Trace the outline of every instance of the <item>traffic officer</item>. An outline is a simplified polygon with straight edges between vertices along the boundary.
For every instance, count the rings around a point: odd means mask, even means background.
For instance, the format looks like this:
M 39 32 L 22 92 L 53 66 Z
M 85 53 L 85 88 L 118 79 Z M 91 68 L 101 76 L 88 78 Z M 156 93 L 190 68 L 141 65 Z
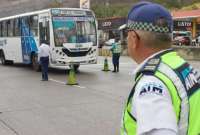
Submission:
M 118 36 L 117 38 L 116 36 L 115 41 L 112 45 L 111 49 L 110 49 L 112 52 L 112 60 L 114 69 L 113 72 L 119 72 L 119 60 L 121 53 L 121 44 Z
M 128 29 L 128 51 L 131 58 L 139 64 L 139 65 L 135 72 L 135 82 L 124 109 L 121 128 L 121 135 L 200 135 L 200 108 L 199 110 L 200 102 L 200 73 L 176 53 L 171 47 L 171 41 L 173 21 L 169 12 L 162 6 L 158 4 L 147 2 L 139 2 L 133 6 L 128 15 L 127 27 Z
M 48 81 L 48 68 L 49 62 L 50 52 L 50 48 L 46 41 L 43 41 L 39 48 L 38 55 L 38 59 L 39 59 L 42 71 L 42 81 Z

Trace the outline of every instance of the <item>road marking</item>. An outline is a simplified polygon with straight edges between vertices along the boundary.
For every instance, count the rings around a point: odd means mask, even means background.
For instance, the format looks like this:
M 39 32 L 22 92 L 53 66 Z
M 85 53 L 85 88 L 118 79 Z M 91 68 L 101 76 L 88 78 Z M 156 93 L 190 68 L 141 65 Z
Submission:
M 62 82 L 62 81 L 55 80 L 51 78 L 52 79 L 48 79 L 51 81 L 62 84 L 66 84 L 66 82 Z
M 59 81 L 51 78 L 50 80 L 49 78 L 49 80 L 57 83 L 66 85 L 66 82 Z M 73 87 L 82 88 L 80 89 L 85 89 L 86 87 L 78 85 L 72 85 Z
M 75 87 L 82 88 L 80 89 L 85 89 L 87 87 L 76 85 L 72 85 Z

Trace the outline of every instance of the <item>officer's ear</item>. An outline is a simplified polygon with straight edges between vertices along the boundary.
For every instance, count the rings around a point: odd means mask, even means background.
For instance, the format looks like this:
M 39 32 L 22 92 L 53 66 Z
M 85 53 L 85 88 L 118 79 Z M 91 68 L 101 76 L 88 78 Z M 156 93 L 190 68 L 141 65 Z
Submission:
M 140 41 L 140 37 L 137 32 L 132 30 L 133 31 L 129 31 L 128 33 L 128 37 L 129 41 L 132 46 L 133 49 L 137 49 L 139 47 Z
M 134 31 L 134 33 L 136 37 L 136 42 L 135 40 L 136 48 L 138 48 L 139 47 L 141 39 L 139 33 L 140 32 Z

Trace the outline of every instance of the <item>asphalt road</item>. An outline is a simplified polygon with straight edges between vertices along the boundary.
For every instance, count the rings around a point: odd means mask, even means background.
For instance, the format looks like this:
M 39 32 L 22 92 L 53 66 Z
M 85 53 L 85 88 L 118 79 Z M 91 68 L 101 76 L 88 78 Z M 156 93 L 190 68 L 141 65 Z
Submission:
M 101 71 L 103 68 L 103 58 L 99 56 L 99 63 L 94 65 L 85 65 L 80 67 L 80 71 L 76 76 L 79 86 L 72 86 L 66 85 L 68 76 L 68 70 L 58 69 L 50 69 L 49 74 L 50 81 L 46 82 L 41 82 L 41 73 L 34 71 L 28 66 L 17 64 L 10 66 L 4 66 L 0 65 L 0 135 L 81 135 L 117 135 L 119 132 L 121 117 L 124 102 L 132 86 L 133 78 L 131 74 L 136 65 L 127 57 L 121 57 L 120 72 L 116 74 L 111 72 L 105 72 Z M 112 69 L 111 63 L 109 63 L 110 69 Z M 111 62 L 110 57 L 109 62 Z
M 120 124 L 123 106 L 133 84 L 133 78 L 132 73 L 136 66 L 136 65 L 129 57 L 121 57 L 120 62 L 120 72 L 116 74 L 111 72 L 105 72 L 101 71 L 103 68 L 103 58 L 99 56 L 99 63 L 94 65 L 86 65 L 80 67 L 80 71 L 76 76 L 79 86 L 72 86 L 66 85 L 68 76 L 68 70 L 60 69 L 50 69 L 49 74 L 49 82 L 41 82 L 41 73 L 33 71 L 29 66 L 16 64 L 11 66 L 4 66 L 0 65 L 0 135 L 119 135 Z M 200 64 L 199 62 L 191 61 L 192 65 L 198 68 Z M 109 57 L 110 69 L 112 69 L 111 60 Z

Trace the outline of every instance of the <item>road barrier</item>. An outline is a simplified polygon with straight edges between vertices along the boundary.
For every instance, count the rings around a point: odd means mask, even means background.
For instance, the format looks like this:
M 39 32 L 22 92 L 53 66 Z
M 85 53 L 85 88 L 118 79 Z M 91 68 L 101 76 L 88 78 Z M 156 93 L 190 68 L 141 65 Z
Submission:
M 181 56 L 185 59 L 188 60 L 200 60 L 200 46 L 176 46 L 174 45 L 171 47 L 175 49 L 173 50 L 176 50 L 179 54 Z M 99 55 L 102 56 L 106 56 L 110 57 L 111 56 L 111 52 L 108 51 L 110 50 L 102 49 L 98 51 L 100 52 Z M 127 49 L 123 51 L 122 54 L 122 55 L 127 56 L 128 54 L 128 53 Z
M 103 48 L 99 49 L 99 56 L 106 56 L 111 57 L 112 55 L 111 51 L 107 49 L 101 49 Z
M 183 57 L 184 59 L 189 60 L 200 60 L 200 47 L 196 46 L 173 46 L 173 48 L 177 51 L 179 55 Z

